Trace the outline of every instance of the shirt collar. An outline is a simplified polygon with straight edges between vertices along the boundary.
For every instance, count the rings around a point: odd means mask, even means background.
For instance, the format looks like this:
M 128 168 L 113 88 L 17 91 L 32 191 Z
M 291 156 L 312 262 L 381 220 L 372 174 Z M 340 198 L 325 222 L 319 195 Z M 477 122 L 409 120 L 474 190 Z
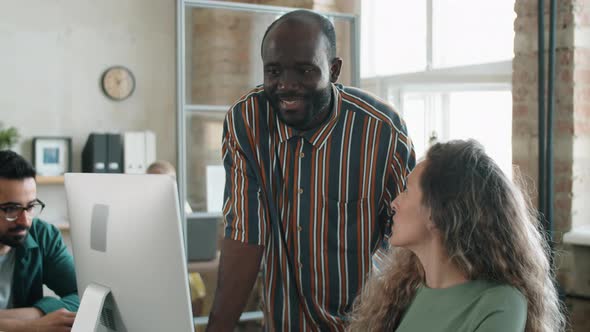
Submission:
M 31 227 L 27 233 L 27 234 L 23 243 L 21 246 L 24 250 L 30 250 L 28 249 L 38 248 L 39 246 L 37 242 L 30 233 L 32 226 Z M 34 218 L 33 223 L 37 222 L 36 221 Z
M 39 247 L 38 246 L 38 244 L 29 233 L 26 237 L 24 241 L 22 246 L 27 250 L 35 248 Z
M 287 125 L 281 121 L 275 116 L 276 125 L 278 130 L 279 142 L 282 143 L 294 137 L 302 137 L 305 139 L 316 148 L 320 148 L 327 140 L 334 128 L 340 115 L 341 96 L 336 85 L 332 83 L 331 85 L 332 89 L 333 105 L 328 119 L 320 126 L 303 132 L 297 130 Z

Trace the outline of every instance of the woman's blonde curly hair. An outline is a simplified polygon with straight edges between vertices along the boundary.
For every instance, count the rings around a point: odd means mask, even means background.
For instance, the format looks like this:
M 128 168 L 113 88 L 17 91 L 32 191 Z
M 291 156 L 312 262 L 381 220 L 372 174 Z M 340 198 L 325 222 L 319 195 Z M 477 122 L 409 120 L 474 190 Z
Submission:
M 526 332 L 549 332 L 562 331 L 565 326 L 565 320 L 554 282 L 554 274 L 550 264 L 548 244 L 536 213 L 532 208 L 527 197 L 511 180 L 506 177 L 497 165 L 484 151 L 483 147 L 474 140 L 462 141 L 458 140 L 432 145 L 427 154 L 420 184 L 423 195 L 423 204 L 431 209 L 431 218 L 440 233 L 447 252 L 450 258 L 470 280 L 481 279 L 511 285 L 520 291 L 527 300 L 527 311 Z M 350 319 L 349 331 L 392 331 L 398 326 L 405 310 L 411 302 L 419 285 L 424 283 L 424 270 L 416 255 L 408 249 L 397 248 L 390 250 L 387 262 L 381 272 L 373 274 L 354 303 Z

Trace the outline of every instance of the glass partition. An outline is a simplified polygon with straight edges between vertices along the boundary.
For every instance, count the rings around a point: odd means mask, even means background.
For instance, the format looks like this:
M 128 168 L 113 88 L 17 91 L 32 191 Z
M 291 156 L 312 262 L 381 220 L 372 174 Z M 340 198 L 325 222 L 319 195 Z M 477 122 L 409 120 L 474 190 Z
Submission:
M 263 83 L 263 71 L 260 50 L 262 39 L 267 28 L 277 17 L 293 9 L 280 7 L 205 1 L 184 2 L 182 15 L 183 19 L 182 35 L 179 44 L 181 45 L 180 76 L 179 84 L 183 91 L 179 109 L 179 149 L 179 180 L 181 191 L 194 212 L 220 213 L 217 209 L 220 205 L 218 191 L 210 186 L 222 186 L 223 182 L 219 179 L 217 167 L 222 166 L 221 153 L 221 141 L 223 117 L 231 105 L 241 96 L 254 87 Z M 335 24 L 338 54 L 344 61 L 339 83 L 358 86 L 359 71 L 356 39 L 357 29 L 355 16 L 327 12 L 326 16 Z

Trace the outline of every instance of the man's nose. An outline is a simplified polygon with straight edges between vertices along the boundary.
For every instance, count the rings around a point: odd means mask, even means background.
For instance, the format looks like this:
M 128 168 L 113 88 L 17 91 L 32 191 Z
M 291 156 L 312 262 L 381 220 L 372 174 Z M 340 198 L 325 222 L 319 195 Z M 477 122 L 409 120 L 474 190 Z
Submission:
M 19 225 L 26 226 L 31 222 L 32 218 L 27 212 L 23 210 L 19 215 L 18 217 L 14 222 L 14 223 Z
M 281 74 L 279 78 L 278 86 L 279 90 L 293 90 L 298 88 L 299 86 L 299 81 L 296 74 L 289 70 L 284 70 Z

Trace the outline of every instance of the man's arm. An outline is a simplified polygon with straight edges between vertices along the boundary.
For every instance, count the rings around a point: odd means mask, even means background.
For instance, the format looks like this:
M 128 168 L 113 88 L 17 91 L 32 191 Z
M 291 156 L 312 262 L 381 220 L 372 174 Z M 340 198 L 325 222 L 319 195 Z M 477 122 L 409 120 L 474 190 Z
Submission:
M 73 324 L 75 318 L 75 314 L 64 309 L 60 309 L 40 318 L 25 320 L 27 319 L 4 318 L 0 318 L 0 331 L 23 332 L 36 332 L 40 331 L 47 332 L 69 332 Z
M 390 206 L 392 201 L 404 190 L 407 177 L 415 166 L 416 162 L 413 144 L 407 133 L 407 129 L 405 123 L 401 117 L 397 117 L 389 137 L 391 142 L 386 173 L 385 187 L 379 209 L 379 216 L 382 229 L 382 243 L 379 244 L 373 258 L 373 269 L 379 271 L 383 261 L 387 255 L 387 250 L 389 246 L 388 240 L 391 235 L 391 220 L 393 213 Z
M 0 319 L 12 318 L 16 319 L 25 320 L 35 319 L 39 318 L 43 316 L 43 312 L 39 309 L 34 307 L 28 307 L 24 308 L 20 308 L 6 309 L 0 310 Z
M 253 245 L 229 239 L 224 239 L 222 243 L 222 248 L 220 260 L 217 288 L 211 312 L 209 318 L 209 323 L 207 327 L 207 331 L 233 331 L 246 303 L 257 277 L 263 252 L 263 247 L 258 245 Z
M 223 213 L 225 221 L 225 238 L 222 243 L 217 288 L 207 330 L 212 331 L 232 331 L 244 307 L 259 272 L 264 247 L 267 236 L 267 226 L 266 207 L 261 188 L 263 184 L 259 182 L 256 165 L 252 134 L 244 121 L 240 111 L 243 107 L 238 106 L 233 110 L 229 112 L 224 123 L 224 131 L 222 149 L 226 178 Z
M 43 275 L 43 282 L 61 298 L 47 297 L 43 297 L 33 305 L 46 314 L 57 310 L 63 308 L 73 312 L 78 310 L 80 300 L 77 293 L 75 270 L 72 256 L 67 250 L 59 231 L 54 225 L 46 225 L 46 229 L 38 235 L 42 239 L 44 260 Z

